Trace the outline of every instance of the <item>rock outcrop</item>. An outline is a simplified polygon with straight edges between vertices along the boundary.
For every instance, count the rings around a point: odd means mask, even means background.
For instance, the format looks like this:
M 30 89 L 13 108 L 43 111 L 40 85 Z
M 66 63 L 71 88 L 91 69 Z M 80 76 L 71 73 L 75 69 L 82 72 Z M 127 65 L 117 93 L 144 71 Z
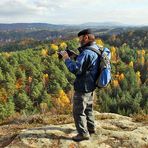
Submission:
M 73 123 L 69 124 L 59 125 L 52 125 L 29 129 L 22 130 L 13 140 L 8 146 L 5 147 L 10 148 L 148 148 L 148 125 L 144 123 L 136 122 L 132 121 L 132 118 L 116 114 L 108 113 L 101 113 L 95 112 L 95 116 L 96 120 L 95 119 L 96 127 L 97 131 L 96 134 L 91 136 L 90 140 L 78 142 L 75 142 L 70 138 L 76 134 L 77 134 Z

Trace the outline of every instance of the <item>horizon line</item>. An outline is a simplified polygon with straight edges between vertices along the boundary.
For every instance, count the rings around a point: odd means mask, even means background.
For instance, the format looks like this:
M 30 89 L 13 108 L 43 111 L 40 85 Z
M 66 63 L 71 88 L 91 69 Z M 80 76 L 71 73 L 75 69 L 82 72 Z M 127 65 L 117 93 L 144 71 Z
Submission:
M 101 22 L 86 22 L 74 24 L 70 23 L 65 24 L 63 23 L 56 23 L 42 22 L 11 22 L 5 23 L 7 22 L 1 23 L 0 24 L 12 25 L 10 24 L 43 24 L 58 25 L 76 25 L 76 26 L 88 24 L 88 26 L 91 26 L 92 23 L 92 26 L 96 26 L 97 28 L 97 24 L 100 25 L 98 24 L 109 23 L 109 25 L 114 24 L 112 25 L 123 26 L 135 26 L 133 27 L 139 26 L 137 27 L 143 26 L 141 27 L 146 26 L 148 26 L 148 24 L 125 24 L 121 22 L 109 21 L 103 21 Z M 93 25 L 94 24 L 96 25 Z

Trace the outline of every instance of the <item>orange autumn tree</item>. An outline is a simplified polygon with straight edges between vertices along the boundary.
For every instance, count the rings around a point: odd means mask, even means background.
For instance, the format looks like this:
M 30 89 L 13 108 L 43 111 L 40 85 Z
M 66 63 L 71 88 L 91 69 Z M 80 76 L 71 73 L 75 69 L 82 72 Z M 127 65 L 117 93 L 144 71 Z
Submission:
M 120 74 L 118 79 L 120 80 L 118 81 L 122 81 L 125 77 L 123 73 Z
M 121 74 L 117 73 L 115 76 L 114 74 L 115 80 L 112 81 L 112 86 L 116 88 L 117 87 L 119 87 L 119 83 L 126 78 L 125 77 L 125 76 L 122 72 Z
M 13 98 L 8 96 L 7 90 L 4 88 L 0 88 L 0 121 L 4 121 L 2 120 L 8 117 L 14 113 L 15 111 L 15 106 L 13 100 Z
M 30 97 L 31 94 L 31 84 L 33 80 L 33 79 L 30 75 L 27 80 L 27 83 L 25 88 L 26 92 Z
M 23 82 L 22 78 L 19 78 L 16 83 L 16 89 L 20 89 L 22 87 L 23 83 Z
M 112 83 L 113 87 L 116 87 L 114 88 L 119 87 L 119 81 L 117 80 L 113 80 Z
M 7 101 L 8 95 L 6 89 L 2 88 L 0 88 L 0 102 L 4 102 L 3 103 Z

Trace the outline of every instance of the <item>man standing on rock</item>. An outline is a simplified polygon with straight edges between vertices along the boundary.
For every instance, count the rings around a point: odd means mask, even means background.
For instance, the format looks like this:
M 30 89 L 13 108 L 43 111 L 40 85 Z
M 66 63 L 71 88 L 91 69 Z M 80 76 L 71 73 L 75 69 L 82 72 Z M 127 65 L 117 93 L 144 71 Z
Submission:
M 76 141 L 89 140 L 91 134 L 95 133 L 95 129 L 93 111 L 93 91 L 94 91 L 96 87 L 95 83 L 98 75 L 98 71 L 100 60 L 100 58 L 97 53 L 90 49 L 93 48 L 99 50 L 99 48 L 96 44 L 95 41 L 95 37 L 91 30 L 90 29 L 86 29 L 84 30 L 83 30 L 78 33 L 79 41 L 81 45 L 78 49 L 80 53 L 77 57 L 75 61 L 71 60 L 66 51 L 62 53 L 63 58 L 65 61 L 65 63 L 70 72 L 72 72 L 76 77 L 74 84 L 74 89 L 75 91 L 73 99 L 73 115 L 75 123 L 75 124 L 78 134 L 72 138 Z

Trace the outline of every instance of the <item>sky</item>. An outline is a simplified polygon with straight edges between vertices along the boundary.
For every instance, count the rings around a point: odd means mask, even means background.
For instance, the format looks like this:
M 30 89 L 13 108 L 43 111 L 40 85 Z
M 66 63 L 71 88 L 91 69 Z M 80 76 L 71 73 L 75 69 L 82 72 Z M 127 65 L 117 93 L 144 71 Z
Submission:
M 137 25 L 148 25 L 148 0 L 0 0 L 0 23 L 30 23 L 37 22 L 41 23 L 60 24 L 79 24 L 89 22 L 119 22 L 124 24 Z

